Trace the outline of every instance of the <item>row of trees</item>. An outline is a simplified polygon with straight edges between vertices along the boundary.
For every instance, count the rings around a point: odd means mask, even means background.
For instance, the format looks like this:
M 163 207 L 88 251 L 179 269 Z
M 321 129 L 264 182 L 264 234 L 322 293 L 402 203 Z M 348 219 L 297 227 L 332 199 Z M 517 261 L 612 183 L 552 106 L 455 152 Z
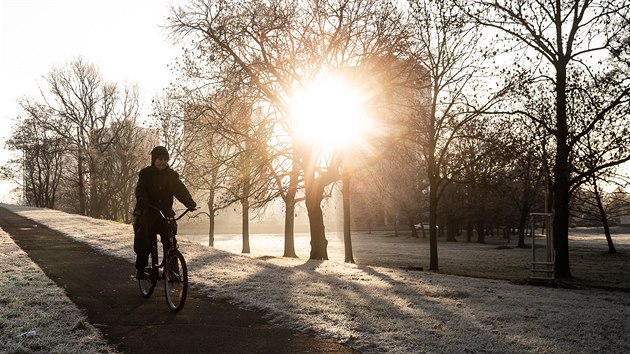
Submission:
M 81 58 L 77 58 L 58 68 L 54 68 L 44 76 L 39 98 L 25 97 L 20 102 L 25 115 L 18 119 L 7 142 L 7 148 L 21 152 L 21 156 L 2 167 L 5 177 L 18 181 L 22 188 L 22 196 L 26 203 L 39 207 L 58 208 L 71 212 L 101 218 L 129 221 L 134 196 L 133 191 L 139 169 L 147 160 L 146 155 L 151 145 L 158 140 L 146 130 L 138 129 L 139 107 L 140 107 L 137 87 L 120 87 L 103 79 L 98 68 Z
M 172 10 L 167 25 L 174 39 L 184 42 L 183 56 L 173 67 L 179 78 L 153 104 L 162 143 L 166 143 L 188 184 L 207 200 L 212 246 L 214 217 L 219 210 L 238 203 L 243 215 L 243 252 L 248 252 L 250 216 L 281 199 L 285 215 L 285 256 L 294 257 L 293 229 L 296 205 L 304 201 L 310 221 L 311 259 L 328 259 L 322 205 L 336 182 L 343 181 L 344 203 L 352 199 L 362 215 L 373 214 L 380 208 L 411 226 L 420 221 L 429 220 L 430 269 L 438 271 L 437 224 L 447 225 L 448 240 L 463 221 L 470 240 L 473 228 L 482 243 L 489 210 L 517 210 L 500 216 L 502 225 L 519 228 L 519 244 L 523 245 L 528 214 L 537 202 L 553 213 L 557 277 L 569 277 L 568 238 L 570 204 L 589 182 L 599 192 L 600 181 L 611 182 L 615 167 L 630 159 L 628 126 L 630 57 L 629 0 L 563 0 L 554 2 L 426 0 L 401 2 L 374 0 L 358 1 L 320 0 L 305 2 L 282 0 L 269 1 L 193 1 Z M 137 127 L 137 97 L 132 89 L 119 90 L 79 71 L 69 74 L 53 71 L 47 80 L 52 90 L 42 101 L 23 101 L 27 117 L 14 133 L 13 146 L 24 153 L 26 197 L 33 203 L 54 203 L 58 185 L 69 196 L 73 211 L 98 217 L 113 217 L 105 213 L 133 197 L 129 187 L 144 159 L 142 143 L 158 140 Z M 297 135 L 292 100 L 297 90 L 333 75 L 353 85 L 372 113 L 361 144 L 328 148 Z M 95 69 L 80 60 L 69 66 Z M 343 217 L 351 220 L 346 203 Z
M 508 49 L 522 55 L 522 65 L 517 65 L 514 72 L 526 80 L 516 90 L 514 103 L 505 107 L 507 113 L 515 113 L 541 128 L 550 141 L 549 157 L 552 174 L 551 189 L 554 219 L 555 272 L 558 277 L 570 277 L 568 239 L 570 198 L 576 189 L 595 175 L 630 159 L 628 152 L 628 100 L 630 96 L 630 53 L 627 48 L 630 37 L 628 29 L 630 2 L 603 0 L 566 0 L 553 3 L 516 1 L 500 2 L 480 0 L 465 4 L 465 12 L 478 24 L 500 31 L 506 38 Z M 523 109 L 513 109 L 520 105 Z
M 387 156 L 396 168 L 387 170 L 407 176 L 428 193 L 431 252 L 430 269 L 438 269 L 437 240 L 438 205 L 452 183 L 466 184 L 471 191 L 500 180 L 497 173 L 512 175 L 518 185 L 521 231 L 537 190 L 546 185 L 554 221 L 557 277 L 570 277 L 568 253 L 569 208 L 572 194 L 593 176 L 602 176 L 630 158 L 628 126 L 628 22 L 629 1 L 566 0 L 553 3 L 517 1 L 412 1 L 404 7 L 393 1 L 317 1 L 309 2 L 275 1 L 265 4 L 252 1 L 197 1 L 173 10 L 169 22 L 172 35 L 191 43 L 180 68 L 182 98 L 196 97 L 194 103 L 215 114 L 215 122 L 206 126 L 223 137 L 236 133 L 242 143 L 234 156 L 251 151 L 264 166 L 257 169 L 276 177 L 276 189 L 285 202 L 286 220 L 290 224 L 297 191 L 302 191 L 311 223 L 311 258 L 326 259 L 324 234 L 320 204 L 328 186 L 353 169 L 343 165 L 345 151 L 338 150 L 323 157 L 317 146 L 293 140 L 289 100 L 294 90 L 320 77 L 362 67 L 362 76 L 377 76 L 373 82 L 359 81 L 360 87 L 371 86 L 367 93 L 383 125 L 403 127 L 387 131 L 393 134 L 366 137 L 379 156 L 360 155 L 361 166 L 372 166 L 375 160 Z M 249 131 L 224 124 L 225 111 L 212 96 L 213 92 L 245 99 L 247 106 L 261 110 L 257 115 L 245 114 L 235 121 Z M 482 210 L 487 200 L 483 193 L 469 193 L 471 206 Z M 508 169 L 486 162 L 512 160 Z M 398 175 L 384 181 L 383 188 L 389 188 Z M 247 198 L 251 188 L 245 188 L 240 200 Z M 404 165 L 412 166 L 412 171 L 404 171 Z M 285 235 L 290 240 L 290 227 Z

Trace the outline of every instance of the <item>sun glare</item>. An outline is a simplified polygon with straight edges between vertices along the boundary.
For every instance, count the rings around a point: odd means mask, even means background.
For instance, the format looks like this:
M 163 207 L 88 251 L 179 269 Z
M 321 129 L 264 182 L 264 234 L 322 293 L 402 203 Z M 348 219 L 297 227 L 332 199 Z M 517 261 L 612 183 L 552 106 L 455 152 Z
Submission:
M 316 82 L 297 91 L 292 98 L 291 107 L 294 131 L 298 139 L 323 146 L 325 148 L 331 148 L 348 146 L 358 143 L 367 129 L 369 120 L 365 106 L 365 99 L 358 89 L 349 85 L 341 79 L 328 78 Z

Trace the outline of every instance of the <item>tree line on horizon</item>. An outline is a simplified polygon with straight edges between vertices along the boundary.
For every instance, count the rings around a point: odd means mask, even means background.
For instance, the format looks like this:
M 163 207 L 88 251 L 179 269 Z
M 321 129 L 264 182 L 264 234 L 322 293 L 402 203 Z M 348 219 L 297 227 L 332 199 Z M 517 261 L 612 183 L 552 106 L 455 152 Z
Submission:
M 342 192 L 347 261 L 352 262 L 350 227 L 406 227 L 417 237 L 416 224 L 427 222 L 430 245 L 430 270 L 439 270 L 437 240 L 440 232 L 451 242 L 463 231 L 468 241 L 484 242 L 486 233 L 499 227 L 518 230 L 518 247 L 524 247 L 530 212 L 549 212 L 553 219 L 556 277 L 571 277 L 567 234 L 573 216 L 592 215 L 604 223 L 611 252 L 615 251 L 607 228 L 611 217 L 628 213 L 627 177 L 617 168 L 630 159 L 630 0 L 564 0 L 551 4 L 521 1 L 487 1 L 431 0 L 410 1 L 402 7 L 398 1 L 216 1 L 193 1 L 171 9 L 166 25 L 173 39 L 182 42 L 182 55 L 171 67 L 177 78 L 152 103 L 151 125 L 141 125 L 138 89 L 106 82 L 95 67 L 79 57 L 45 75 L 40 98 L 25 97 L 20 103 L 25 113 L 14 128 L 7 147 L 22 153 L 16 164 L 26 204 L 128 222 L 138 170 L 147 163 L 147 153 L 154 144 L 163 143 L 172 153 L 172 165 L 207 206 L 210 218 L 209 245 L 213 243 L 215 216 L 226 207 L 239 207 L 242 216 L 243 252 L 249 252 L 249 220 L 281 200 L 285 221 L 284 257 L 295 257 L 293 235 L 296 207 L 303 204 L 308 212 L 311 238 L 311 259 L 328 259 L 322 203 L 332 195 L 335 187 Z M 369 108 L 371 129 L 353 148 L 327 148 L 297 138 L 289 99 L 297 89 L 330 74 L 355 84 Z M 16 167 L 4 166 L 5 176 Z

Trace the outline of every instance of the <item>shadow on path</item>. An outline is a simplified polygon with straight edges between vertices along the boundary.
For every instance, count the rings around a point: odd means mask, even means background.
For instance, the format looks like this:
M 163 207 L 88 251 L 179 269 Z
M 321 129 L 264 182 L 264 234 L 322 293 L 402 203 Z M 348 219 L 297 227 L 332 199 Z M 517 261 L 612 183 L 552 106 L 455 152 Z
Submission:
M 148 299 L 141 298 L 135 278 L 133 264 L 117 258 L 98 253 L 87 245 L 73 240 L 54 230 L 0 207 L 0 226 L 58 286 L 62 287 L 73 302 L 86 313 L 88 320 L 102 332 L 110 343 L 120 351 L 127 353 L 163 353 L 168 352 L 191 353 L 359 353 L 350 348 L 330 340 L 315 338 L 294 330 L 276 327 L 267 323 L 260 313 L 244 310 L 220 300 L 211 299 L 190 289 L 185 307 L 177 314 L 168 309 L 163 292 L 163 285 L 159 282 L 152 297 Z

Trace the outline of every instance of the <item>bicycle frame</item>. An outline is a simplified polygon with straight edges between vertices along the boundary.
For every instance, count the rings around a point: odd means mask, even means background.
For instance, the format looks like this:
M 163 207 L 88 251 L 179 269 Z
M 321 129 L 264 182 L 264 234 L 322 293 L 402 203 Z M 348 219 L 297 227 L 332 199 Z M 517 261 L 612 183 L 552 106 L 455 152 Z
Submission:
M 180 219 L 191 210 L 187 209 L 177 217 L 170 217 L 165 215 L 161 210 L 154 206 L 150 205 L 151 208 L 157 210 L 160 216 L 166 221 L 167 225 L 167 235 L 161 235 L 161 237 L 166 237 L 168 246 L 163 242 L 163 254 L 162 259 L 158 268 L 163 268 L 166 259 L 168 254 L 172 250 L 177 249 L 176 230 L 176 222 Z M 157 234 L 153 243 L 153 247 L 152 252 L 157 252 Z M 157 254 L 154 254 L 155 258 L 153 259 L 157 259 Z

